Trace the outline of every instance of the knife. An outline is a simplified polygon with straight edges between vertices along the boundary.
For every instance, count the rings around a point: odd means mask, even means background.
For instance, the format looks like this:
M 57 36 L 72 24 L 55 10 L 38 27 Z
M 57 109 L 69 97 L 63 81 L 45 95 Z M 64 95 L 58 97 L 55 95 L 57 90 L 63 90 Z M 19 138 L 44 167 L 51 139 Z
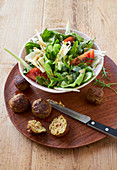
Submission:
M 117 130 L 103 124 L 97 122 L 93 120 L 88 116 L 72 110 L 66 107 L 60 106 L 62 105 L 57 104 L 52 101 L 48 100 L 48 101 L 52 106 L 53 108 L 73 118 L 93 128 L 106 134 L 112 137 L 117 138 Z

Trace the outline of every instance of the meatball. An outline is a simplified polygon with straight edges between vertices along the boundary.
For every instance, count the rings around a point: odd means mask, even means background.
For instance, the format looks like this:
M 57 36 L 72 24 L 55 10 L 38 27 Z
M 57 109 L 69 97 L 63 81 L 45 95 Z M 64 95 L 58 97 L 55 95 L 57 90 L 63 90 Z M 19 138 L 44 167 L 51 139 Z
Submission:
M 86 97 L 89 102 L 93 104 L 101 104 L 101 103 L 103 100 L 104 93 L 102 89 L 98 87 L 92 87 L 88 89 L 86 93 Z
M 45 118 L 49 116 L 51 112 L 52 108 L 51 104 L 47 101 L 41 98 L 36 100 L 35 100 L 32 105 L 32 111 L 35 116 L 41 118 Z
M 50 125 L 49 128 L 51 134 L 57 137 L 62 137 L 63 136 L 68 132 L 69 128 L 68 124 L 66 119 L 61 115 L 62 116 L 60 116 L 57 118 L 53 119 L 53 120 Z
M 21 75 L 17 75 L 15 78 L 15 82 L 14 83 L 17 89 L 18 88 L 20 90 L 26 90 L 28 87 L 29 89 L 30 83 L 26 81 L 24 77 Z
M 15 95 L 10 99 L 9 104 L 11 109 L 15 112 L 20 112 L 18 113 L 26 111 L 29 107 L 29 103 L 30 105 L 28 98 L 22 93 L 18 93 L 20 94 Z
M 29 120 L 27 126 L 27 130 L 29 133 L 33 133 L 38 134 L 44 132 L 46 132 L 46 130 L 39 121 L 34 120 L 30 120 L 30 122 Z

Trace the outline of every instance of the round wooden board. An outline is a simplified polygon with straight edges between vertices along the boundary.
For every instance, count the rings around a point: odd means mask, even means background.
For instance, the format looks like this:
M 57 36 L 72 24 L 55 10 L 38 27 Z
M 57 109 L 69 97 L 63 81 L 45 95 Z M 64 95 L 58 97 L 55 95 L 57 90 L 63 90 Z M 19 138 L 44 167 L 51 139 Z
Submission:
M 58 138 L 55 137 L 50 134 L 48 128 L 51 121 L 56 117 L 62 114 L 54 109 L 52 110 L 51 114 L 48 118 L 44 119 L 40 119 L 35 117 L 32 113 L 30 108 L 27 112 L 21 113 L 15 113 L 11 110 L 9 106 L 9 102 L 10 98 L 16 94 L 22 92 L 18 90 L 17 90 L 14 84 L 14 79 L 16 75 L 20 74 L 19 72 L 18 65 L 15 65 L 13 69 L 11 71 L 8 77 L 5 85 L 4 94 L 6 106 L 9 116 L 11 120 L 14 125 L 20 132 L 33 141 L 37 142 L 37 143 L 51 147 L 60 148 L 72 148 L 84 146 L 100 140 L 106 137 L 106 135 L 91 128 L 84 124 L 69 117 L 65 115 L 64 115 L 68 121 L 70 126 L 70 130 L 69 131 L 64 137 Z M 102 104 L 97 106 L 89 104 L 86 99 L 85 96 L 86 91 L 92 84 L 91 82 L 89 85 L 83 88 L 82 88 L 80 93 L 74 92 L 70 92 L 62 94 L 52 94 L 38 89 L 32 86 L 27 90 L 23 92 L 29 99 L 31 104 L 36 99 L 41 98 L 48 99 L 52 99 L 56 101 L 60 101 L 67 107 L 74 110 L 89 116 L 94 120 L 114 128 L 117 128 L 117 95 L 111 90 L 107 88 L 104 89 L 104 99 Z M 39 120 L 42 124 L 47 130 L 47 132 L 42 134 L 36 135 L 34 135 L 27 133 L 26 128 L 28 120 L 32 120 L 33 119 Z M 109 82 L 117 82 L 117 67 L 115 64 L 109 57 L 105 56 L 104 63 L 105 68 L 106 68 L 109 73 L 110 81 L 104 79 L 106 83 Z M 117 90 L 117 86 L 116 85 L 112 87 Z M 101 79 L 101 74 L 97 77 Z

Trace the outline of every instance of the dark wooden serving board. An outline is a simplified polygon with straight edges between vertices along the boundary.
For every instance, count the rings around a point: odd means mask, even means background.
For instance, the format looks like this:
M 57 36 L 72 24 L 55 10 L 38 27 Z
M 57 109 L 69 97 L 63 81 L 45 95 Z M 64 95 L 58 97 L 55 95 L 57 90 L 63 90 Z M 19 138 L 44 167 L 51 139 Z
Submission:
M 15 113 L 11 110 L 9 106 L 9 102 L 10 98 L 21 91 L 17 90 L 14 84 L 14 79 L 16 75 L 20 74 L 19 72 L 18 65 L 15 65 L 13 69 L 11 71 L 7 79 L 5 86 L 4 92 L 6 107 L 10 118 L 15 127 L 23 134 L 30 139 L 40 144 L 52 147 L 59 148 L 72 148 L 79 147 L 93 143 L 106 137 L 106 135 L 91 128 L 84 124 L 69 117 L 65 115 L 64 115 L 68 121 L 70 126 L 70 130 L 69 131 L 64 137 L 58 138 L 55 137 L 50 134 L 48 128 L 50 123 L 53 119 L 54 118 L 62 114 L 62 113 L 59 112 L 53 109 L 50 116 L 49 117 L 45 119 L 39 119 L 32 115 L 31 108 L 26 112 L 22 113 Z M 61 101 L 67 107 L 74 110 L 87 115 L 91 117 L 94 120 L 114 128 L 117 128 L 117 95 L 111 90 L 107 88 L 104 89 L 104 99 L 102 104 L 97 106 L 89 104 L 86 99 L 85 94 L 87 90 L 92 84 L 91 82 L 90 84 L 83 88 L 82 88 L 80 93 L 75 92 L 71 92 L 59 94 L 54 94 L 42 91 L 32 86 L 27 90 L 23 92 L 29 99 L 31 104 L 36 99 L 41 98 L 48 99 L 52 99 L 57 101 Z M 32 120 L 30 119 L 35 119 L 40 121 L 42 124 L 47 130 L 47 132 L 42 134 L 36 135 L 34 135 L 27 133 L 26 128 L 28 120 Z M 109 81 L 105 79 L 105 82 L 117 82 L 117 67 L 115 64 L 109 57 L 105 56 L 104 66 L 110 74 L 109 73 L 110 80 L 111 81 Z M 117 85 L 116 85 L 112 87 L 117 90 Z M 101 74 L 97 77 L 101 79 Z

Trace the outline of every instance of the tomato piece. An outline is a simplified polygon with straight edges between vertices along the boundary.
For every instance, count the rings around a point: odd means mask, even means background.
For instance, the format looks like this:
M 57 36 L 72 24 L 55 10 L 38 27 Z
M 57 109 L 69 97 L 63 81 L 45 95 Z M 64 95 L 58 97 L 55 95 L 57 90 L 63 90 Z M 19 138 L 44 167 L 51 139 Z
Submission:
M 74 39 L 73 37 L 69 37 L 64 40 L 62 41 L 66 42 L 71 41 L 71 42 L 75 40 Z
M 91 64 L 93 62 L 94 58 L 94 50 L 90 50 L 89 53 L 89 58 L 91 59 L 88 59 L 88 63 Z
M 77 58 L 79 57 L 75 58 L 70 62 L 71 66 L 73 63 L 74 66 L 79 64 L 80 62 L 81 61 Z
M 84 53 L 84 54 L 81 55 L 76 58 L 75 58 L 69 63 L 71 64 L 75 65 L 74 66 L 78 64 L 82 61 L 85 63 L 89 64 L 89 65 L 93 62 L 94 56 L 94 50 L 93 49 L 89 51 Z
M 26 75 L 27 77 L 35 81 L 36 81 L 36 77 L 38 76 L 43 77 L 47 79 L 48 79 L 46 72 L 43 73 L 40 69 L 36 68 L 32 68 Z

